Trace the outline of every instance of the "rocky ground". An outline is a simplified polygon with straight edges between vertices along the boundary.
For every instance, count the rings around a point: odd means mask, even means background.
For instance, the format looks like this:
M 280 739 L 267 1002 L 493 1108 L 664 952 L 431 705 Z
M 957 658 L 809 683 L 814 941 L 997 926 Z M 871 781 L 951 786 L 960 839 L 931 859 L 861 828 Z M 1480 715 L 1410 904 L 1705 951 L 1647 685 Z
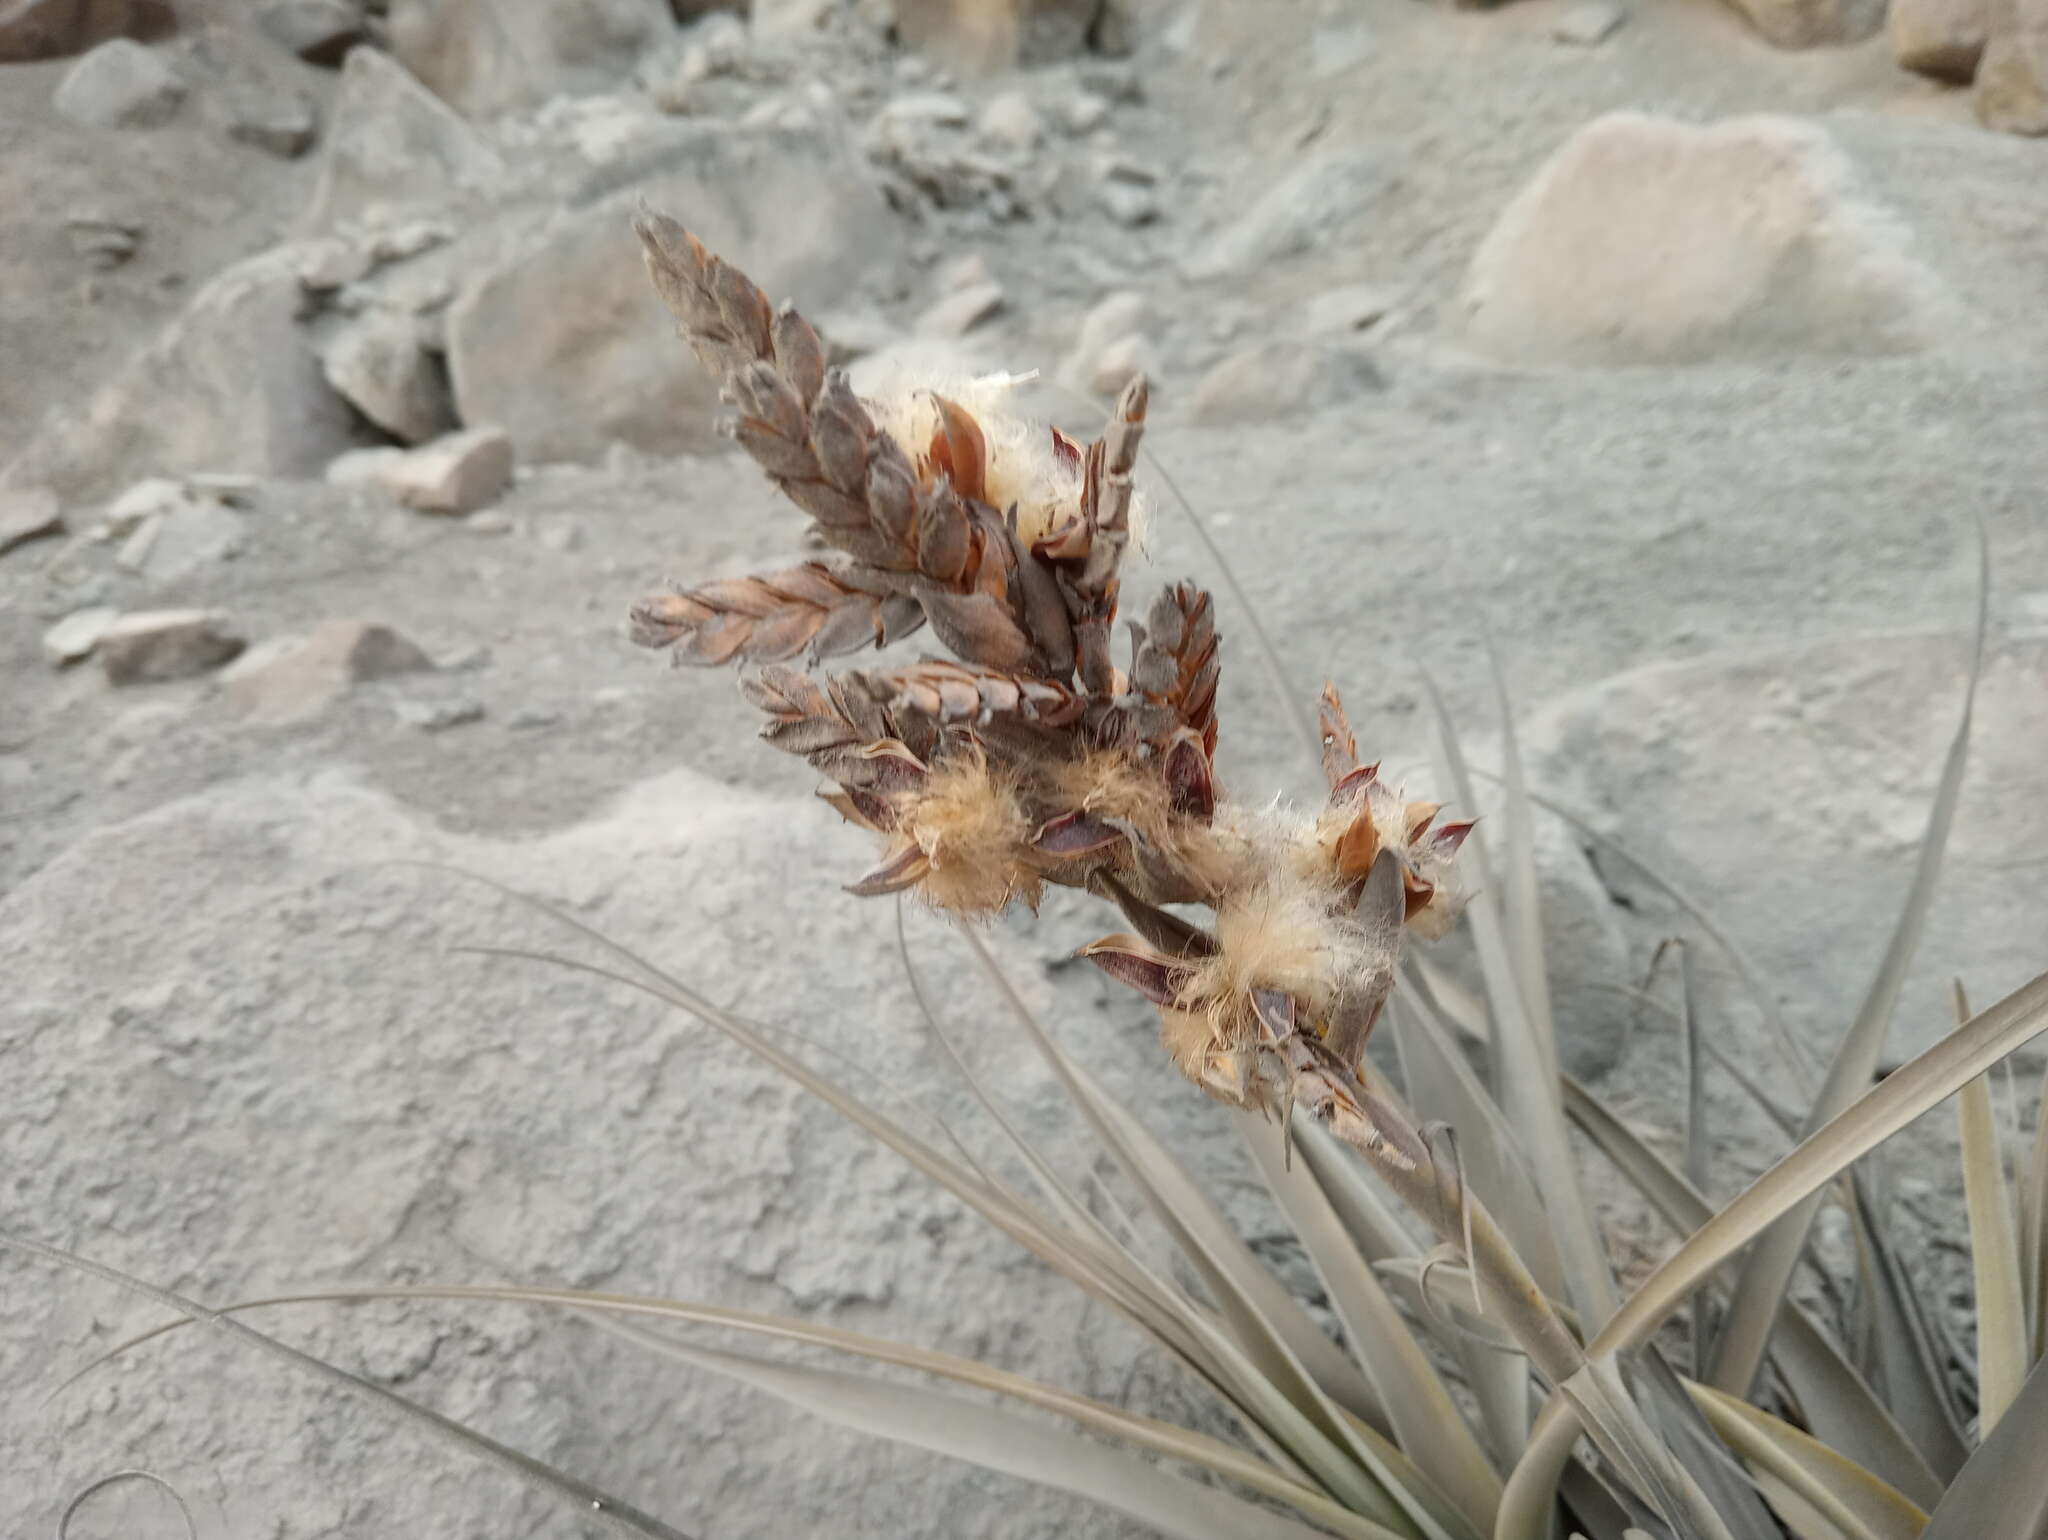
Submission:
M 1143 1344 L 885 1154 L 692 1023 L 593 979 L 460 948 L 570 945 L 564 929 L 449 867 L 553 901 L 745 1012 L 799 1032 L 878 1097 L 980 1128 L 915 1015 L 888 907 L 839 892 L 866 857 L 719 675 L 675 675 L 625 641 L 624 608 L 664 577 L 734 574 L 798 552 L 800 520 L 710 434 L 715 399 L 648 288 L 625 218 L 644 197 L 806 308 L 855 372 L 1041 370 L 1034 402 L 1079 431 L 1134 368 L 1155 379 L 1153 450 L 1208 521 L 1301 702 L 1336 677 L 1365 736 L 1423 784 L 1433 677 L 1484 766 L 1499 761 L 1488 639 L 1500 654 L 1533 779 L 1712 904 L 1816 1052 L 1852 1015 L 1896 911 L 1967 672 L 1980 529 L 1990 549 L 1992 626 L 1969 779 L 1938 906 L 1894 1036 L 1904 1054 L 1941 1032 L 1951 974 L 1988 1000 L 2037 972 L 2048 867 L 2048 369 L 2048 10 L 1944 3 L 1532 0 L 1479 12 L 1395 0 L 1038 4 L 1020 47 L 975 5 L 768 3 L 750 19 L 609 0 L 563 30 L 540 2 L 10 3 L 0 9 L 0 611 L 0 1121 L 9 1225 L 218 1303 L 312 1281 L 565 1282 L 791 1312 L 975 1355 L 1164 1417 L 1214 1416 Z M 309 1308 L 268 1326 L 703 1534 L 1120 1534 L 1093 1510 L 811 1422 L 564 1321 L 484 1308 Z M 16 1388 L 0 1418 L 0 1509 L 9 1532 L 48 1532 L 73 1492 L 123 1467 L 173 1480 L 208 1534 L 570 1533 L 561 1508 L 352 1399 L 197 1332 L 150 1347 L 55 1397 L 64 1376 L 155 1315 L 113 1290 L 0 1259 L 0 1352 Z M 1650 1133 L 1676 1126 L 1679 1045 L 1623 994 L 1681 919 L 1627 866 L 1560 823 L 1542 836 L 1565 1052 Z M 1009 970 L 1110 1084 L 1185 1152 L 1272 1257 L 1298 1268 L 1226 1122 L 1161 1066 L 1142 1013 L 1062 964 L 1095 918 L 1057 902 L 993 934 Z M 909 946 L 976 1060 L 1079 1176 L 1089 1165 L 1054 1092 L 941 926 L 913 913 Z M 1222 768 L 1234 786 L 1302 794 L 1316 773 L 1227 599 Z M 1220 580 L 1188 518 L 1154 479 L 1153 570 Z M 1942 1119 L 1897 1186 L 1936 1239 L 1952 1221 Z M 1714 1088 L 1727 1192 L 1776 1153 L 1729 1087 Z M 1711 950 L 1700 955 L 1720 1039 L 1765 1063 L 1758 1017 Z M 177 1534 L 168 1506 L 144 1492 L 98 1500 L 72 1533 Z M 1616 1208 L 1620 1251 L 1659 1242 Z

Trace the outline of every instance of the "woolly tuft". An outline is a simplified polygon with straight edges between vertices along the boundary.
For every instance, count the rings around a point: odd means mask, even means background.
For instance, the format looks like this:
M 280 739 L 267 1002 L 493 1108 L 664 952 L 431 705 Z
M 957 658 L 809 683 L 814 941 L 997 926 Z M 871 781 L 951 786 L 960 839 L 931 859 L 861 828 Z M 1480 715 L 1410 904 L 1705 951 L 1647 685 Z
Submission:
M 1002 512 L 1016 507 L 1019 535 L 1029 545 L 1071 522 L 1078 516 L 1083 479 L 1081 467 L 1056 453 L 1051 429 L 1016 412 L 1013 394 L 1034 375 L 936 375 L 905 361 L 882 366 L 862 399 L 876 425 L 888 433 L 915 464 L 925 455 L 940 421 L 933 397 L 942 396 L 963 408 L 978 422 L 986 443 L 986 501 Z M 1146 548 L 1147 508 L 1142 492 L 1134 493 L 1130 515 L 1130 542 L 1142 553 Z
M 993 773 L 983 755 L 961 756 L 935 773 L 920 796 L 901 813 L 898 834 L 922 849 L 931 866 L 918 885 L 918 892 L 935 907 L 961 916 L 991 917 L 1019 897 L 1035 908 L 1041 889 L 1041 881 L 1025 860 L 1026 845 L 1034 828 L 1011 780 Z

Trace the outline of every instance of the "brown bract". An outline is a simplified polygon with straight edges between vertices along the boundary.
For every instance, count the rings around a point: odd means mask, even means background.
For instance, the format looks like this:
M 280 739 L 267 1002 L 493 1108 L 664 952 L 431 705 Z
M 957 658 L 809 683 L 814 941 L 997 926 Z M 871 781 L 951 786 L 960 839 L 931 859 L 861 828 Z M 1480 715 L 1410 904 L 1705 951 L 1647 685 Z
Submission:
M 1362 1052 L 1392 983 L 1405 931 L 1438 928 L 1455 906 L 1449 865 L 1469 823 L 1434 829 L 1436 805 L 1405 800 L 1364 765 L 1333 687 L 1323 697 L 1324 758 L 1331 800 L 1319 814 L 1255 813 L 1227 800 L 1215 774 L 1221 649 L 1210 593 L 1188 581 L 1166 586 L 1135 622 L 1124 668 L 1112 656 L 1150 390 L 1141 376 L 1124 388 L 1099 438 L 1087 445 L 1005 415 L 993 380 L 863 402 L 794 307 L 773 308 L 759 289 L 670 218 L 645 210 L 635 220 L 651 277 L 699 359 L 720 379 L 734 437 L 839 555 L 759 575 L 673 588 L 633 608 L 632 636 L 686 664 L 760 663 L 741 688 L 766 717 L 762 737 L 830 778 L 824 799 L 883 843 L 878 863 L 850 886 L 860 896 L 910 893 L 957 918 L 983 919 L 1053 883 L 1088 890 L 1117 905 L 1131 928 L 1083 954 L 1160 1008 L 1163 1043 L 1176 1064 L 1210 1094 L 1242 1106 L 1304 1106 L 1363 1137 L 1376 1137 Z M 954 656 L 856 669 L 825 678 L 785 665 L 890 645 L 926 626 Z M 1198 904 L 1214 915 L 1204 926 L 1165 907 Z

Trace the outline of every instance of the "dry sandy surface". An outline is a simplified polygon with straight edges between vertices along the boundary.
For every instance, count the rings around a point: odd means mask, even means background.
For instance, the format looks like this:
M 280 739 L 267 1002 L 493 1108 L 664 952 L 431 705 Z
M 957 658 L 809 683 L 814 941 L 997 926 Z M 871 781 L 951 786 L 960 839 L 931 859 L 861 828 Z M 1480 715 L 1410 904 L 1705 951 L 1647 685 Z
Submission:
M 916 1014 L 888 905 L 841 893 L 868 858 L 718 674 L 675 674 L 625 640 L 624 608 L 663 579 L 747 571 L 798 553 L 801 519 L 704 433 L 714 403 L 647 291 L 623 218 L 640 194 L 700 226 L 874 368 L 912 352 L 958 369 L 1042 369 L 1039 405 L 1079 429 L 1095 417 L 1045 383 L 1096 384 L 1135 358 L 1154 372 L 1157 456 L 1205 517 L 1304 705 L 1333 676 L 1375 751 L 1426 785 L 1433 677 L 1482 767 L 1498 763 L 1497 648 L 1534 782 L 1703 898 L 1754 957 L 1797 1037 L 1818 1055 L 1853 1015 L 1896 913 L 1967 675 L 1980 530 L 1991 555 L 1991 621 L 1969 778 L 1935 912 L 1894 1030 L 1899 1055 L 1941 1033 L 1951 974 L 1989 1001 L 2040 970 L 2048 852 L 2048 143 L 1980 127 L 1969 94 L 1900 71 L 1885 38 L 1781 53 L 1719 3 L 1635 4 L 1592 46 L 1556 39 L 1580 0 L 1459 13 L 1402 0 L 1137 5 L 1132 52 L 961 80 L 891 45 L 862 10 L 794 38 L 659 26 L 615 59 L 523 75 L 500 54 L 446 79 L 510 93 L 441 109 L 370 42 L 336 68 L 299 62 L 225 6 L 147 46 L 186 87 L 150 127 L 80 123 L 55 106 L 75 59 L 0 64 L 0 511 L 55 507 L 65 527 L 0 553 L 0 1223 L 214 1303 L 315 1286 L 413 1281 L 566 1284 L 787 1312 L 939 1347 L 1221 1432 L 1218 1411 L 1141 1339 L 823 1108 L 685 1017 L 596 977 L 464 949 L 593 950 L 571 930 L 474 878 L 546 900 L 764 1023 L 928 1131 L 935 1115 L 985 1153 L 988 1129 Z M 1079 1503 L 841 1430 L 565 1319 L 502 1306 L 387 1305 L 271 1310 L 263 1327 L 613 1490 L 694 1536 L 1139 1533 Z M 380 1409 L 200 1330 L 152 1344 L 60 1391 L 64 1378 L 162 1312 L 116 1288 L 0 1257 L 0 1534 L 47 1534 L 70 1496 L 109 1471 L 143 1467 L 176 1484 L 208 1535 L 511 1537 L 577 1533 L 575 1515 Z M 1559 824 L 1542 835 L 1565 1053 L 1656 1138 L 1678 1126 L 1681 1050 L 1668 1019 L 1627 1001 L 1659 939 L 1690 928 L 1628 865 Z M 1056 902 L 990 933 L 1006 969 L 1078 1052 L 1198 1169 L 1265 1254 L 1315 1291 L 1228 1122 L 1162 1065 L 1143 1009 L 1064 963 L 1102 918 Z M 1071 1178 L 1107 1173 L 955 939 L 913 910 L 908 946 L 970 1057 Z M 498 424 L 512 440 L 513 483 L 466 515 L 421 511 L 323 469 L 350 448 Z M 1222 772 L 1241 793 L 1309 795 L 1316 772 L 1227 595 Z M 45 633 L 92 610 L 200 610 L 250 649 L 238 662 L 142 643 L 173 678 L 119 683 L 115 650 L 56 665 Z M 1704 948 L 1711 1031 L 1793 1096 L 1724 957 Z M 1728 1194 L 1779 1150 L 1731 1085 L 1715 1083 L 1716 1187 Z M 1947 1120 L 1934 1119 L 1894 1184 L 1931 1233 L 1954 1223 Z M 1155 480 L 1151 579 L 1220 574 L 1186 517 Z M 72 1534 L 180 1534 L 168 1504 L 144 1491 L 97 1499 Z M 297 156 L 228 131 L 297 102 L 319 127 Z M 133 232 L 112 266 L 79 255 L 86 216 Z M 1617 1208 L 1618 1248 L 1664 1244 Z M 335 360 L 385 346 L 368 385 Z M 397 633 L 351 654 L 342 624 Z

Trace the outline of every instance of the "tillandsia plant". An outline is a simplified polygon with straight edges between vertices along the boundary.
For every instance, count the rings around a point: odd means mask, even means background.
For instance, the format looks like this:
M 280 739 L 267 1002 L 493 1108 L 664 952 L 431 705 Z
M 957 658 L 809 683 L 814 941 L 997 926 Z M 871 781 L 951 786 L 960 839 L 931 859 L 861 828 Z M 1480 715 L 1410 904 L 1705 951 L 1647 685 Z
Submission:
M 1047 883 L 1088 890 L 1119 906 L 1130 928 L 1085 948 L 1087 958 L 1158 1005 L 1166 1050 L 1188 1078 L 1221 1101 L 1273 1111 L 1296 1102 L 1364 1137 L 1397 1138 L 1414 1165 L 1412 1142 L 1363 1087 L 1364 1048 L 1391 991 L 1405 931 L 1440 934 L 1457 908 L 1455 855 L 1472 824 L 1439 822 L 1437 804 L 1408 800 L 1362 763 L 1334 686 L 1322 698 L 1328 805 L 1304 816 L 1249 808 L 1224 796 L 1214 770 L 1220 649 L 1211 594 L 1189 581 L 1167 585 L 1134 622 L 1123 666 L 1113 656 L 1125 560 L 1142 506 L 1132 481 L 1148 403 L 1143 376 L 1126 386 L 1100 438 L 1087 445 L 1018 419 L 1002 398 L 1003 380 L 909 386 L 863 401 L 794 307 L 773 308 L 757 287 L 671 219 L 647 212 L 636 223 L 654 283 L 737 412 L 729 429 L 841 558 L 659 594 L 633 607 L 633 636 L 684 664 L 763 663 L 742 689 L 770 717 L 761 735 L 831 778 L 824 800 L 882 841 L 881 860 L 850 889 L 864 897 L 906 891 L 965 921 L 1037 901 Z M 956 656 L 819 677 L 780 664 L 888 644 L 927 624 Z M 1166 911 L 1169 904 L 1206 906 L 1214 922 L 1205 928 Z

